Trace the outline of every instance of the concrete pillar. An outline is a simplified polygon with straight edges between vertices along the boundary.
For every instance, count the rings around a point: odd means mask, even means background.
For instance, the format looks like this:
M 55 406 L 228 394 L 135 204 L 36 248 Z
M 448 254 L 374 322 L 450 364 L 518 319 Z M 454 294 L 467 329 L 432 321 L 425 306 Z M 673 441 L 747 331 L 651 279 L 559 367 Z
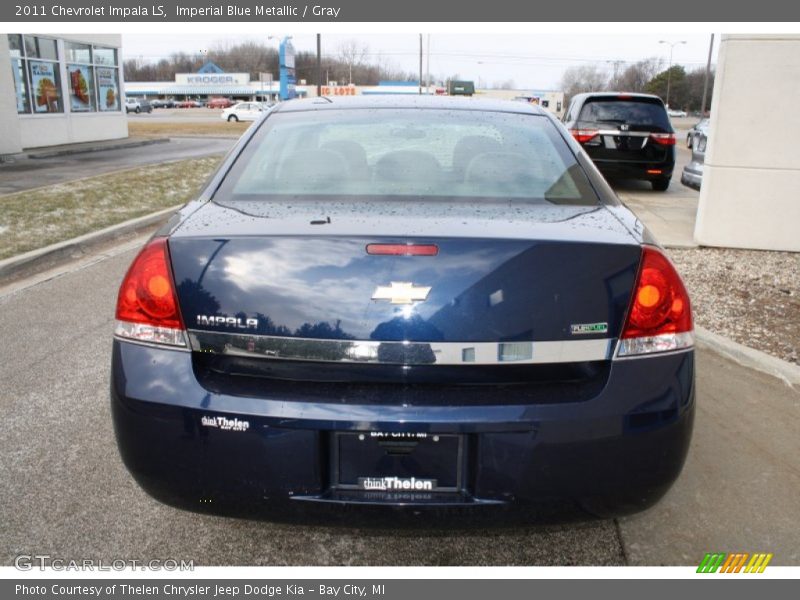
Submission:
M 8 155 L 22 152 L 20 123 L 17 112 L 15 84 L 11 67 L 9 46 L 7 35 L 0 33 L 0 155 Z
M 721 40 L 711 112 L 709 145 L 706 154 L 694 239 L 701 245 L 773 250 L 800 251 L 800 153 L 797 148 L 800 137 L 800 35 L 724 35 Z

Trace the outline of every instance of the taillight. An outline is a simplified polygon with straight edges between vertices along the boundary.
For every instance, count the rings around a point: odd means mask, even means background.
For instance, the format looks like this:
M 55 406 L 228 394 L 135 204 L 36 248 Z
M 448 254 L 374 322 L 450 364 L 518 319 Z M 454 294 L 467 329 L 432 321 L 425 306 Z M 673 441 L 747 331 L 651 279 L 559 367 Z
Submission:
M 584 143 L 587 142 L 599 134 L 599 130 L 589 129 L 573 129 L 569 131 L 575 139 L 580 143 Z
M 144 247 L 132 263 L 120 287 L 116 310 L 116 335 L 128 339 L 177 346 L 186 346 L 183 324 L 179 309 L 175 287 L 171 271 L 167 242 L 165 238 L 155 238 Z
M 676 137 L 674 133 L 651 133 L 650 136 L 657 144 L 667 146 L 674 146 L 676 143 Z
M 680 277 L 672 264 L 665 255 L 655 248 L 646 246 L 643 250 L 641 263 L 625 325 L 621 334 L 617 355 L 621 357 L 676 350 L 693 346 L 694 339 L 690 300 Z

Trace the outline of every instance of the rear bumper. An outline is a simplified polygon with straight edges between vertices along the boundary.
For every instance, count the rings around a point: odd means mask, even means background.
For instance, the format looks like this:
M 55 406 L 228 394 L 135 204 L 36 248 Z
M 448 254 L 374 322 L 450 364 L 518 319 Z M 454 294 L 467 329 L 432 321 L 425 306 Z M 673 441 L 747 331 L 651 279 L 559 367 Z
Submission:
M 145 491 L 167 503 L 194 510 L 266 516 L 313 505 L 378 504 L 395 506 L 477 508 L 485 510 L 500 506 L 521 508 L 539 504 L 579 503 L 601 514 L 621 514 L 644 509 L 658 500 L 678 476 L 688 451 L 694 412 L 694 351 L 614 362 L 606 387 L 593 399 L 581 402 L 530 405 L 502 404 L 510 392 L 486 388 L 486 406 L 441 406 L 361 405 L 349 403 L 286 402 L 271 395 L 266 385 L 262 397 L 239 397 L 209 392 L 197 382 L 189 352 L 165 350 L 115 340 L 112 360 L 111 405 L 118 446 L 125 465 Z M 331 438 L 336 431 L 462 433 L 466 444 L 463 490 L 449 494 L 368 493 L 331 489 Z M 220 416 L 248 424 L 227 430 L 205 426 L 203 420 Z
M 611 179 L 622 179 L 653 180 L 671 178 L 674 168 L 674 161 L 656 162 L 624 162 L 596 160 L 595 164 L 604 176 Z M 649 171 L 658 171 L 658 173 L 648 172 Z
M 702 184 L 703 170 L 703 164 L 694 161 L 690 163 L 683 169 L 681 177 L 681 183 L 689 187 L 699 190 Z

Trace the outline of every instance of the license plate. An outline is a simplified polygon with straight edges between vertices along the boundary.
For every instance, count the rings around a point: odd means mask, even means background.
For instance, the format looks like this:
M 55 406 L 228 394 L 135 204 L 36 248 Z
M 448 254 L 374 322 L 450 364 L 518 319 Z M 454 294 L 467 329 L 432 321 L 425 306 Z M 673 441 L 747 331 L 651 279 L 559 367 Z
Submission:
M 376 432 L 348 433 L 341 432 L 333 436 L 332 468 L 333 484 L 337 489 L 379 492 L 452 492 L 463 488 L 464 436 L 447 434 L 391 433 Z

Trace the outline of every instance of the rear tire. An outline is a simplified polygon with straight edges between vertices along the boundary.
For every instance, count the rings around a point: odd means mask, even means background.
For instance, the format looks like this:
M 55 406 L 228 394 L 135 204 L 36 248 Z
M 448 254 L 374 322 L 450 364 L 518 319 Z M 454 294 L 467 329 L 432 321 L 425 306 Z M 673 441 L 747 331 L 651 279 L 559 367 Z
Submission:
M 651 184 L 654 191 L 665 191 L 669 188 L 670 178 L 660 178 L 651 181 Z
M 135 110 L 135 113 L 138 114 L 142 111 L 141 110 L 138 106 Z
M 229 122 L 238 122 L 239 120 L 237 116 L 235 115 L 230 115 L 227 120 Z

